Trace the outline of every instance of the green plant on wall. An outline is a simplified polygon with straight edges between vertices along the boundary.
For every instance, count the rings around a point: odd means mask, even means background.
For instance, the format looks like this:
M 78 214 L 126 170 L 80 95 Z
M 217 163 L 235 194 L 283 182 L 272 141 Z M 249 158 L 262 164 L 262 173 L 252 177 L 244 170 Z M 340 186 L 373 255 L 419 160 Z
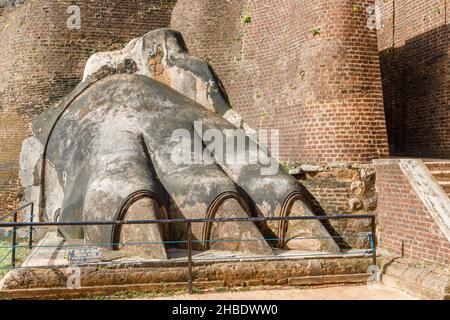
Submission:
M 280 166 L 287 172 L 296 168 L 297 167 L 293 164 L 285 162 L 280 162 Z
M 299 73 L 299 79 L 302 80 L 305 78 L 306 72 L 305 70 L 301 70 Z
M 310 33 L 314 36 L 320 35 L 321 33 L 321 28 L 319 27 L 314 27 L 310 29 Z
M 438 5 L 438 7 L 435 7 L 434 11 L 438 14 L 441 14 L 441 9 Z
M 360 6 L 358 5 L 354 5 L 352 8 L 353 13 L 360 13 L 362 11 Z
M 249 22 L 250 24 L 252 19 L 251 16 L 248 15 L 244 15 L 241 17 L 241 21 L 244 26 L 249 24 Z

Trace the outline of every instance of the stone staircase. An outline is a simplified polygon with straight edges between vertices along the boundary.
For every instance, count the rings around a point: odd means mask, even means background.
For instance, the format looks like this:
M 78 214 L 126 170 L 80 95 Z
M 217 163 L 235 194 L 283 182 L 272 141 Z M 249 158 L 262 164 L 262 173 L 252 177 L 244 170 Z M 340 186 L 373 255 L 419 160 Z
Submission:
M 427 166 L 431 173 L 441 186 L 444 190 L 449 196 L 450 198 L 450 160 L 448 161 L 426 161 L 424 162 L 426 166 Z

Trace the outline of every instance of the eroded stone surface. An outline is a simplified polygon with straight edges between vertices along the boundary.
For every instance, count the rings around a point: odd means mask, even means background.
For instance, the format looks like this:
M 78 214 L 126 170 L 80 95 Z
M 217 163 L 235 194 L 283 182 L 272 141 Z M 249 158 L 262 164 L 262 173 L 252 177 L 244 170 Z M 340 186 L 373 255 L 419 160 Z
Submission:
M 382 282 L 392 286 L 401 288 L 406 291 L 420 296 L 426 299 L 448 299 L 450 296 L 450 270 L 427 264 L 417 262 L 412 260 L 385 254 L 383 258 L 383 265 L 382 269 L 383 273 Z
M 270 156 L 265 148 L 257 148 L 256 142 L 244 133 L 241 121 L 231 123 L 227 117 L 231 110 L 220 87 L 220 83 L 214 76 L 208 64 L 186 53 L 180 34 L 172 30 L 162 29 L 153 31 L 133 41 L 122 51 L 95 54 L 88 61 L 83 82 L 56 107 L 48 109 L 33 123 L 34 139 L 44 146 L 45 166 L 34 169 L 45 174 L 40 180 L 44 185 L 40 199 L 46 220 L 73 221 L 107 221 L 123 219 L 137 197 L 147 196 L 157 202 L 158 206 L 165 209 L 169 218 L 209 218 L 233 216 L 230 211 L 223 208 L 232 202 L 214 208 L 223 195 L 232 194 L 242 210 L 235 213 L 242 217 L 250 215 L 288 216 L 292 213 L 287 208 L 291 194 L 305 194 L 305 188 L 287 173 L 279 168 L 278 162 Z M 175 162 L 173 158 L 178 144 L 173 139 L 173 132 L 182 128 L 192 136 L 203 136 L 203 130 L 211 129 L 221 132 L 237 132 L 245 137 L 248 146 L 242 151 L 245 160 L 255 156 L 268 160 L 268 168 L 261 164 L 231 163 L 221 161 L 218 152 L 213 153 L 209 145 L 192 149 L 190 156 L 193 160 L 208 154 L 211 161 L 196 163 Z M 256 226 L 252 221 L 228 228 L 214 226 L 214 236 L 231 243 L 236 239 L 249 240 L 285 235 L 276 222 Z M 83 239 L 88 243 L 113 243 L 120 238 L 112 225 L 97 226 L 65 226 L 58 229 L 67 239 Z M 124 241 L 147 240 L 186 240 L 186 227 L 179 223 L 166 230 L 138 227 L 140 233 L 152 233 L 134 237 L 128 230 Z M 209 223 L 194 223 L 191 229 L 196 245 L 212 241 Z M 240 250 L 263 253 L 272 253 L 266 242 L 245 241 L 233 248 Z M 329 235 L 319 221 L 310 221 L 308 235 L 323 238 Z M 28 162 L 36 162 L 35 156 L 27 156 L 27 146 L 23 155 L 24 165 L 29 181 Z M 338 247 L 325 241 L 321 247 L 337 253 Z M 305 205 L 301 215 L 312 215 L 311 205 Z M 161 245 L 154 254 L 159 257 L 165 256 Z M 297 228 L 293 223 L 289 229 L 295 233 L 302 234 Z M 309 244 L 311 251 L 317 248 L 317 242 Z M 264 174 L 265 170 L 274 170 L 272 174 Z M 196 126 L 199 121 L 203 124 L 203 129 Z M 308 202 L 307 197 L 300 197 L 304 203 Z
M 230 108 L 223 94 L 222 88 L 207 63 L 202 60 L 187 54 L 181 35 L 175 31 L 168 29 L 159 29 L 150 32 L 140 38 L 134 39 L 123 49 L 118 51 L 97 53 L 90 57 L 86 65 L 84 74 L 83 81 L 89 81 L 89 77 L 96 76 L 104 76 L 119 73 L 125 73 L 116 70 L 126 69 L 127 73 L 135 73 L 155 79 L 166 84 L 187 97 L 199 103 L 209 110 L 215 111 L 236 126 L 246 129 L 247 127 L 239 114 Z M 123 68 L 128 65 L 132 65 L 132 68 Z
M 165 246 L 162 242 L 165 240 L 163 236 L 167 233 L 164 230 L 166 226 L 153 224 L 146 225 L 142 224 L 137 224 L 135 225 L 124 225 L 121 227 L 120 238 L 118 239 L 122 245 L 121 244 L 119 249 L 129 253 L 146 256 L 152 258 L 167 259 L 167 255 Z M 157 202 L 149 198 L 142 198 L 131 205 L 126 214 L 125 220 L 129 221 L 165 219 L 167 215 L 162 212 L 164 209 L 160 207 Z

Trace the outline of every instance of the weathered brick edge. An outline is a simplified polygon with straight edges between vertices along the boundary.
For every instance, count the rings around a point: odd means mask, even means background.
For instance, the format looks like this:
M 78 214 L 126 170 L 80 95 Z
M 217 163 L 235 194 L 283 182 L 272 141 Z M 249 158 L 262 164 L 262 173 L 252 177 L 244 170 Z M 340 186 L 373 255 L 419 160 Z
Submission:
M 438 268 L 428 264 L 413 262 L 409 259 L 405 259 L 393 256 L 385 255 L 382 260 L 382 283 L 388 286 L 397 288 L 407 292 L 413 295 L 419 296 L 423 299 L 444 300 L 450 300 L 450 272 L 440 268 Z

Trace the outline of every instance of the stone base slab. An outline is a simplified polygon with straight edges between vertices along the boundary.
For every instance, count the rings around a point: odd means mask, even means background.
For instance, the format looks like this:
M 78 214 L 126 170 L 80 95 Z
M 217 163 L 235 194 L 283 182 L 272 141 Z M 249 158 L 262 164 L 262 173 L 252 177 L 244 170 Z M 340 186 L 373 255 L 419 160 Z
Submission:
M 70 265 L 65 257 L 68 248 L 77 247 L 81 243 L 64 242 L 53 233 L 49 233 L 32 252 L 22 266 L 11 271 L 0 281 L 0 298 L 67 298 L 100 294 L 104 295 L 122 291 L 148 291 L 183 290 L 187 288 L 188 274 L 188 265 L 185 249 L 168 249 L 169 256 L 168 260 L 147 259 L 124 256 L 119 252 L 103 251 L 102 261 L 83 265 Z M 364 250 L 356 250 L 332 255 L 318 252 L 303 252 L 292 250 L 278 250 L 271 256 L 212 251 L 202 252 L 193 252 L 193 270 L 194 288 L 274 286 L 308 286 L 363 283 L 369 279 L 367 271 L 372 261 L 371 254 Z M 80 275 L 79 289 L 71 289 L 74 283 L 74 267 Z
M 400 289 L 409 293 L 419 296 L 424 299 L 443 300 L 450 300 L 450 270 L 446 270 L 439 268 L 414 262 L 408 259 L 391 257 L 384 256 L 383 261 L 383 271 L 382 280 L 383 284 Z
M 50 299 L 73 299 L 100 296 L 107 296 L 122 292 L 146 292 L 161 293 L 169 291 L 175 291 L 177 292 L 187 290 L 187 282 L 175 282 L 173 283 L 128 284 L 126 285 L 117 285 L 99 286 L 83 287 L 75 289 L 61 288 L 44 288 L 26 289 L 0 290 L 0 299 L 33 299 L 37 300 Z M 281 286 L 286 287 L 304 287 L 319 286 L 365 284 L 370 274 L 365 274 L 312 276 L 285 278 L 272 281 L 256 280 L 238 281 L 194 281 L 193 287 L 197 290 L 202 290 L 222 288 L 236 288 L 238 287 L 266 289 L 276 288 Z

